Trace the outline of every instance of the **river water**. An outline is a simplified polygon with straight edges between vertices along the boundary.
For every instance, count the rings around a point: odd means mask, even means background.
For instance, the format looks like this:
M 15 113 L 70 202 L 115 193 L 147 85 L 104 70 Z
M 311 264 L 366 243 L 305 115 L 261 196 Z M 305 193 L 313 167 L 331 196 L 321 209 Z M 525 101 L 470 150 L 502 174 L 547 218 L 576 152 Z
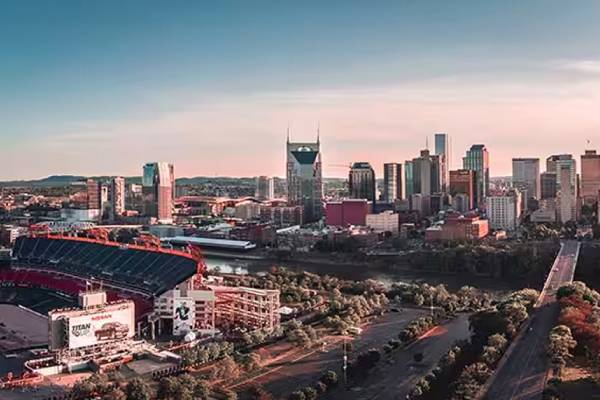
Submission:
M 283 267 L 289 270 L 297 272 L 305 271 L 318 274 L 335 276 L 342 279 L 357 280 L 375 279 L 386 284 L 400 281 L 407 282 L 415 281 L 424 282 L 434 285 L 444 283 L 450 290 L 456 290 L 465 285 L 475 286 L 481 289 L 500 291 L 520 288 L 519 282 L 509 282 L 482 276 L 475 276 L 471 274 L 445 274 L 429 272 L 410 271 L 375 268 L 366 264 L 353 266 L 347 265 L 314 264 L 300 263 L 296 261 L 286 261 L 276 262 L 218 258 L 213 256 L 205 256 L 205 262 L 209 271 L 217 268 L 223 273 L 260 275 L 266 273 L 273 267 Z

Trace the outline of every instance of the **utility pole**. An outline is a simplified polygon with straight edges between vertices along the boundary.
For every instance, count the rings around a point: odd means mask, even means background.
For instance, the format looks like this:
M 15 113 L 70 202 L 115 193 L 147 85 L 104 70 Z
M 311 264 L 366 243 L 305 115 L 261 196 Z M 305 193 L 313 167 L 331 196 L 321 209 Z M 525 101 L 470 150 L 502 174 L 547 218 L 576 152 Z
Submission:
M 434 295 L 430 294 L 430 309 L 431 317 L 433 317 L 434 311 L 433 300 L 433 296 Z
M 344 337 L 343 346 L 343 367 L 342 367 L 344 375 L 344 385 L 347 385 L 347 357 L 346 344 L 346 340 Z

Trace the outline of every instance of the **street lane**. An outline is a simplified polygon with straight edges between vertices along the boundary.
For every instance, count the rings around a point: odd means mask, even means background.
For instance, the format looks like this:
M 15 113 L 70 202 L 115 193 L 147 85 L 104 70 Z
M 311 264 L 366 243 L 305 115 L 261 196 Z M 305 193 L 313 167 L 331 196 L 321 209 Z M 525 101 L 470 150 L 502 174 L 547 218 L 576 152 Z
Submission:
M 537 304 L 529 325 L 529 329 L 525 329 L 515 340 L 505 355 L 506 359 L 502 361 L 484 398 L 490 400 L 537 400 L 541 399 L 549 366 L 546 356 L 546 346 L 550 330 L 555 326 L 559 310 L 556 301 L 556 290 L 561 286 L 572 281 L 579 252 L 580 243 L 575 241 L 565 241 L 550 271 L 545 285 Z

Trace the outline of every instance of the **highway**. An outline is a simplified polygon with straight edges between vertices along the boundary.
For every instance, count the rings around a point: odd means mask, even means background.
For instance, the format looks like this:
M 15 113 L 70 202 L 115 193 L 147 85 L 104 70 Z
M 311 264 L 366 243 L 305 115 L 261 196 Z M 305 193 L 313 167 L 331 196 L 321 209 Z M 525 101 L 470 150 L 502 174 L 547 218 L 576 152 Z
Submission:
M 491 383 L 484 397 L 487 400 L 541 400 L 549 365 L 546 355 L 546 346 L 550 330 L 555 326 L 559 311 L 555 296 L 556 290 L 561 286 L 572 281 L 576 267 L 580 244 L 576 241 L 564 241 L 552 267 L 538 301 L 536 305 L 536 309 L 529 323 L 508 349 L 495 374 L 491 379 Z

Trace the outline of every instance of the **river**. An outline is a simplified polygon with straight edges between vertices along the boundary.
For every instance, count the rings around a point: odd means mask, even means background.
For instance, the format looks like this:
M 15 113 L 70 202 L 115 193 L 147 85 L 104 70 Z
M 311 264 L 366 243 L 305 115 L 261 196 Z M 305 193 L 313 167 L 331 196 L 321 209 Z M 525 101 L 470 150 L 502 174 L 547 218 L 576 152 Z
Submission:
M 260 275 L 266 273 L 274 266 L 283 267 L 295 272 L 305 271 L 325 275 L 335 276 L 339 278 L 358 281 L 369 279 L 377 280 L 387 284 L 400 281 L 409 282 L 413 281 L 424 282 L 434 285 L 442 283 L 452 290 L 456 290 L 465 285 L 475 286 L 481 289 L 500 291 L 520 288 L 519 282 L 509 282 L 488 277 L 469 274 L 446 274 L 427 272 L 381 269 L 367 265 L 339 265 L 304 263 L 296 261 L 283 261 L 279 262 L 246 260 L 222 258 L 211 256 L 205 256 L 205 262 L 209 271 L 217 268 L 223 273 Z

